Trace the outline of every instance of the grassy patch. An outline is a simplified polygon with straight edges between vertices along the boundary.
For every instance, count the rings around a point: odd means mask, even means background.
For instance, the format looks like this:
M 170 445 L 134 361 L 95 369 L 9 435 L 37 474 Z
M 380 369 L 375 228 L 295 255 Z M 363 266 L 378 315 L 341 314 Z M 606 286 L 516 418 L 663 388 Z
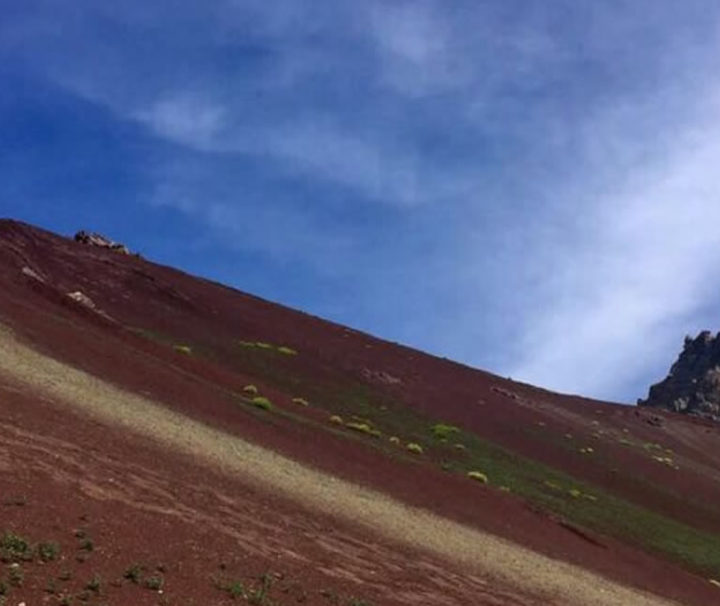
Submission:
M 174 345 L 174 350 L 179 353 L 186 355 L 191 355 L 192 353 L 192 349 L 190 346 L 186 345 Z
M 255 396 L 249 401 L 255 407 L 267 411 L 271 411 L 273 407 L 272 403 L 267 397 L 261 396 Z
M 434 438 L 446 441 L 455 435 L 460 433 L 460 429 L 458 427 L 451 425 L 442 423 L 438 423 L 431 427 L 431 432 Z

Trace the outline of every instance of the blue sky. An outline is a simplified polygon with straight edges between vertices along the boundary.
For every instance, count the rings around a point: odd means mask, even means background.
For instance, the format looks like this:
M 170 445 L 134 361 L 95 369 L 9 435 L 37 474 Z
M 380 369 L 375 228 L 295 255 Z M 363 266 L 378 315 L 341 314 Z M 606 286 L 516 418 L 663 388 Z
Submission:
M 555 1 L 394 0 L 223 0 L 209 3 L 126 0 L 118 5 L 91 0 L 0 0 L 0 213 L 69 234 L 81 228 L 101 231 L 154 259 L 378 335 L 550 388 L 631 403 L 665 373 L 687 334 L 720 325 L 720 5 L 714 0 Z

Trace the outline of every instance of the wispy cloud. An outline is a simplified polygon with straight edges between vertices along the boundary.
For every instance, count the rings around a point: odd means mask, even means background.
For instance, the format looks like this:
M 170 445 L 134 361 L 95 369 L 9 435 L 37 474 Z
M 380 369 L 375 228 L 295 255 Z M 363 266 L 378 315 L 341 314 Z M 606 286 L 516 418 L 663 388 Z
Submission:
M 548 3 L 415 0 L 352 2 L 229 0 L 208 6 L 190 3 L 128 1 L 111 9 L 90 0 L 78 0 L 73 10 L 47 0 L 14 10 L 0 26 L 0 58 L 12 68 L 110 114 L 122 136 L 137 136 L 144 187 L 135 194 L 142 203 L 202 228 L 233 254 L 263 255 L 281 276 L 290 263 L 308 280 L 331 280 L 335 304 L 308 294 L 307 309 L 341 309 L 334 318 L 512 376 L 555 388 L 627 399 L 665 363 L 666 351 L 699 321 L 698 309 L 713 302 L 720 243 L 714 226 L 720 218 L 716 106 L 719 8 L 710 0 L 688 0 L 680 13 L 673 3 L 647 0 L 589 4 L 564 0 Z

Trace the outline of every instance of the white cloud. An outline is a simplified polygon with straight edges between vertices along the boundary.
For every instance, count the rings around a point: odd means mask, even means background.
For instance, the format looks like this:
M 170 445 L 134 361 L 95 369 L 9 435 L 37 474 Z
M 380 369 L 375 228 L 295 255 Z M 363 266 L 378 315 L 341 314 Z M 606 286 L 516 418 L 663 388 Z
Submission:
M 211 150 L 216 144 L 217 137 L 225 126 L 226 110 L 219 105 L 181 94 L 178 96 L 163 98 L 152 103 L 149 109 L 138 111 L 134 117 L 146 125 L 157 135 L 178 143 L 200 150 Z
M 579 207 L 577 212 L 588 213 L 584 243 L 569 249 L 557 248 L 542 258 L 549 276 L 548 288 L 556 291 L 528 315 L 527 333 L 518 348 L 524 357 L 510 373 L 513 377 L 563 391 L 611 397 L 622 387 L 655 367 L 679 346 L 688 324 L 687 318 L 713 298 L 720 275 L 720 150 L 720 120 L 712 118 L 701 125 L 690 125 L 684 135 L 673 138 L 668 154 L 659 153 L 643 165 L 635 165 L 635 175 L 613 174 L 619 183 L 612 193 L 590 196 Z

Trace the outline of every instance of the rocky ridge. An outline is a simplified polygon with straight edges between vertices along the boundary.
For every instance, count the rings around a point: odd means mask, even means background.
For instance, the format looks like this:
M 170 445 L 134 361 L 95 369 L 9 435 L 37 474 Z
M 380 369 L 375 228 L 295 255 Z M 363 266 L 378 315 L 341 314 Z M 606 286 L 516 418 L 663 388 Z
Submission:
M 667 377 L 662 381 L 650 387 L 648 398 L 638 400 L 638 405 L 665 409 L 676 412 L 700 416 L 720 421 L 720 334 L 714 335 L 709 331 L 703 331 L 695 339 L 689 336 L 685 338 L 684 347 L 677 360 L 672 366 Z

